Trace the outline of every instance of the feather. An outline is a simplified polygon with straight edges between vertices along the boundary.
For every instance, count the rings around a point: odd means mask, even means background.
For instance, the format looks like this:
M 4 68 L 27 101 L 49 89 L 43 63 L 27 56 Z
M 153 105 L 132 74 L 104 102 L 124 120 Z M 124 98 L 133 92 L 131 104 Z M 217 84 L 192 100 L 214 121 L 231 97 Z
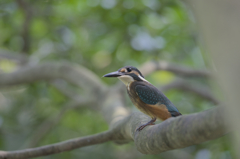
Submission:
M 136 93 L 136 94 L 134 98 L 140 98 L 140 101 L 135 102 L 135 106 L 137 104 L 143 106 L 144 104 L 152 107 L 146 108 L 144 109 L 152 109 L 147 111 L 154 112 L 150 110 L 156 109 L 154 110 L 157 111 L 161 111 L 157 109 L 163 104 L 171 115 L 172 116 L 176 116 L 181 115 L 178 110 L 168 98 L 159 90 L 148 82 L 142 81 L 135 81 L 131 83 L 130 88 L 131 86 L 130 90 L 134 90 L 130 92 L 132 92 L 133 95 L 135 91 Z M 145 103 L 143 104 L 138 104 L 141 102 Z M 161 109 L 162 110 L 163 110 L 162 106 Z

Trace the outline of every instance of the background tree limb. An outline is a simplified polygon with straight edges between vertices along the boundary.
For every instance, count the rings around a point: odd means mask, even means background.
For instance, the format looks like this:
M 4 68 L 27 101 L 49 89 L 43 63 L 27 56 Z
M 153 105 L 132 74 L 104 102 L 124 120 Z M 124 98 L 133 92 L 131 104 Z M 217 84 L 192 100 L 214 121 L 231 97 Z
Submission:
M 178 79 L 180 80 L 177 80 L 173 82 L 168 84 L 161 87 L 160 90 L 165 91 L 169 90 L 170 89 L 177 89 L 190 92 L 200 96 L 201 97 L 212 102 L 216 105 L 220 104 L 221 103 L 217 100 L 211 92 L 210 94 L 210 90 L 207 89 L 202 86 L 191 84 L 188 82 L 184 80 Z
M 145 76 L 146 76 L 151 73 L 158 70 L 162 70 L 169 71 L 181 76 L 192 77 L 202 77 L 206 78 L 210 77 L 210 72 L 206 70 L 197 70 L 182 66 L 178 66 L 173 64 L 171 64 L 165 61 L 152 61 L 145 63 L 140 69 Z

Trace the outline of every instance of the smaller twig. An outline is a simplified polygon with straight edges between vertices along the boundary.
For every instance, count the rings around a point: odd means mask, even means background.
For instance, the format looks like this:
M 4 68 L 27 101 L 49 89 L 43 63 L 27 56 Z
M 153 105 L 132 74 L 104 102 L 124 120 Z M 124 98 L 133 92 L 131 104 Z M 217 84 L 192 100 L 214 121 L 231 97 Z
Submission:
M 78 93 L 75 91 L 71 89 L 70 91 L 69 86 L 69 84 L 65 81 L 61 79 L 57 79 L 51 82 L 52 87 L 53 86 L 57 89 L 64 95 L 69 98 L 73 100 L 77 100 L 79 97 Z
M 165 91 L 172 89 L 179 89 L 179 90 L 191 92 L 203 98 L 212 102 L 216 105 L 220 104 L 219 100 L 218 100 L 213 96 L 215 95 L 212 95 L 208 89 L 202 86 L 196 86 L 192 84 L 190 84 L 187 82 L 183 80 L 179 79 L 180 80 L 177 80 L 167 85 L 161 87 L 160 90 Z
M 140 71 L 146 76 L 150 74 L 155 71 L 160 70 L 162 70 L 169 71 L 181 76 L 192 77 L 202 77 L 207 78 L 211 76 L 210 74 L 211 73 L 206 70 L 198 70 L 182 66 L 178 66 L 178 65 L 171 64 L 165 61 L 153 62 L 155 61 L 151 61 L 146 63 L 140 68 Z
M 104 132 L 89 136 L 77 138 L 54 144 L 40 147 L 36 148 L 32 148 L 23 150 L 15 151 L 0 151 L 0 159 L 12 159 L 10 158 L 19 159 L 25 159 L 34 157 L 50 155 L 50 154 L 54 154 L 66 151 L 69 151 L 78 148 L 86 146 L 98 144 L 103 143 L 114 139 L 112 138 L 113 134 L 113 131 L 109 130 Z
M 22 50 L 25 53 L 29 53 L 31 40 L 30 39 L 30 26 L 33 15 L 33 11 L 30 5 L 23 0 L 17 0 L 18 5 L 20 6 L 23 11 L 25 15 L 25 19 L 22 27 L 22 35 L 24 42 Z
M 20 65 L 23 65 L 27 63 L 28 61 L 28 60 L 27 56 L 21 53 L 16 53 L 8 50 L 2 49 L 0 49 L 0 60 L 3 59 L 7 59 L 15 62 Z

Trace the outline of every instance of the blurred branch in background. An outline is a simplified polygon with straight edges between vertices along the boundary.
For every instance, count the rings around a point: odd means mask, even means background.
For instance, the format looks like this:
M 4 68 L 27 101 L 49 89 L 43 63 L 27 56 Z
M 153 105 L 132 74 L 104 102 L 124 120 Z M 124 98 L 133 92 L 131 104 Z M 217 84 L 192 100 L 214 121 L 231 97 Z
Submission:
M 81 96 L 78 95 L 78 92 L 73 89 L 71 89 L 67 82 L 61 79 L 55 79 L 57 80 L 52 80 L 54 81 L 50 82 L 52 86 L 53 86 L 58 90 L 64 95 L 70 99 L 75 100 L 73 101 L 77 101 L 82 98 L 81 97 Z
M 16 0 L 16 2 L 17 2 L 19 6 L 22 10 L 23 11 L 25 20 L 24 21 L 22 27 L 22 37 L 24 42 L 22 50 L 22 52 L 29 54 L 31 44 L 29 43 L 31 43 L 30 30 L 31 21 L 33 16 L 33 10 L 31 6 L 28 2 L 25 1 L 27 0 Z
M 25 54 L 17 53 L 7 50 L 3 49 L 0 49 L 0 60 L 7 59 L 15 62 L 20 65 L 23 65 L 27 63 L 28 62 L 28 58 Z
M 21 151 L 17 151 L 10 153 L 2 151 L 0 151 L 0 158 L 5 159 L 24 159 L 33 157 L 44 156 L 57 153 L 60 153 L 64 151 L 69 151 L 80 147 L 103 143 L 111 140 L 112 132 L 108 131 L 93 135 L 69 140 L 59 143 L 45 146 L 37 148 L 28 149 Z
M 182 66 L 172 64 L 165 61 L 151 61 L 146 63 L 140 68 L 140 69 L 145 76 L 149 75 L 150 74 L 155 71 L 159 70 L 163 70 L 172 72 L 178 75 L 188 77 L 198 77 L 209 78 L 211 75 L 209 71 L 205 70 L 198 70 Z
M 215 98 L 213 94 L 211 94 L 209 89 L 205 88 L 204 87 L 204 86 L 197 85 L 191 84 L 188 82 L 184 80 L 180 79 L 177 80 L 169 84 L 165 85 L 160 88 L 160 90 L 165 91 L 172 89 L 176 89 L 193 93 L 203 98 L 212 102 L 216 105 L 220 104 L 220 102 Z
M 33 66 L 29 66 L 23 67 L 20 69 L 14 72 L 10 73 L 2 73 L 0 79 L 0 86 L 8 86 L 20 84 L 24 84 L 42 80 L 47 81 L 55 79 L 63 79 L 74 85 L 75 85 L 86 90 L 95 90 L 96 94 L 98 89 L 104 89 L 104 86 L 96 75 L 91 72 L 85 68 L 79 66 L 73 65 L 66 63 L 57 63 L 53 62 L 51 63 L 47 63 Z

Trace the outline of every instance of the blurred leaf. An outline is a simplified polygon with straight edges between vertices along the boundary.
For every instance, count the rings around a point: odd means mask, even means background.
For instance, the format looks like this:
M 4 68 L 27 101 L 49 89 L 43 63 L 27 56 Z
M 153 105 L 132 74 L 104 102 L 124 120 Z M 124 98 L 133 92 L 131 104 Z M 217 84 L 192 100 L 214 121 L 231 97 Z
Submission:
M 0 59 L 0 69 L 5 72 L 11 72 L 16 68 L 16 64 L 14 62 L 7 60 L 2 59 L 1 61 Z
M 153 73 L 147 78 L 151 79 L 151 82 L 154 83 L 162 84 L 162 85 L 171 83 L 174 79 L 175 77 L 176 76 L 172 73 L 167 71 L 157 71 Z

